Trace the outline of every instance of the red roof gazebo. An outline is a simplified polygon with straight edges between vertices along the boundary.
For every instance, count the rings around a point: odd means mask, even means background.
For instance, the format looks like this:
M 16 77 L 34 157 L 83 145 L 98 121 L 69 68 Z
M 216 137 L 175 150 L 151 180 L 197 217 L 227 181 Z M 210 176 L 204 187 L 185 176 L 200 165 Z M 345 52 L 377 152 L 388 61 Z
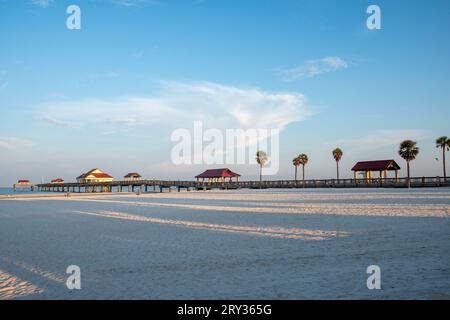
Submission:
M 97 168 L 98 169 L 93 169 L 81 175 L 76 178 L 79 183 L 94 182 L 103 182 L 112 181 L 113 177 Z
M 213 169 L 207 170 L 200 174 L 195 177 L 198 181 L 207 179 L 208 182 L 232 182 L 233 177 L 234 178 L 238 181 L 239 181 L 240 174 L 233 172 L 229 169 L 228 168 L 224 168 L 222 169 Z
M 369 180 L 373 178 L 373 172 L 379 171 L 379 177 L 383 179 L 383 178 L 387 178 L 387 171 L 395 171 L 395 178 L 398 179 L 398 171 L 402 168 L 393 160 L 376 160 L 374 161 L 361 161 L 355 164 L 355 166 L 351 169 L 354 173 L 354 178 L 357 179 L 357 173 L 360 172 L 364 173 L 365 179 Z

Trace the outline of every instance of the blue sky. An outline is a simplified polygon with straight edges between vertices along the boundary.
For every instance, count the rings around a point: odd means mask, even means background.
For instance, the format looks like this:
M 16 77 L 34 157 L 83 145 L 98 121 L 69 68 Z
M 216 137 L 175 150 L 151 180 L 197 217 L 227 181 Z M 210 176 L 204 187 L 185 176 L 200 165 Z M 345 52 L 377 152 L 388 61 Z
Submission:
M 207 166 L 174 166 L 169 157 L 174 144 L 170 139 L 171 132 L 179 127 L 191 129 L 193 120 L 202 119 L 207 127 L 220 129 L 259 126 L 280 128 L 281 169 L 276 178 L 292 178 L 291 158 L 299 153 L 307 153 L 311 159 L 306 172 L 309 178 L 333 177 L 336 169 L 330 151 L 339 145 L 344 151 L 341 170 L 343 176 L 351 177 L 350 169 L 356 160 L 393 158 L 406 167 L 397 154 L 398 142 L 408 138 L 418 141 L 422 153 L 412 166 L 413 176 L 441 175 L 441 154 L 434 146 L 435 137 L 450 134 L 447 112 L 450 105 L 449 61 L 450 3 L 446 1 L 352 1 L 175 0 L 102 0 L 66 1 L 0 0 L 0 185 L 9 186 L 18 178 L 27 178 L 37 181 L 59 177 L 69 180 L 95 166 L 119 177 L 130 171 L 138 171 L 148 178 L 190 178 Z M 368 30 L 366 9 L 371 3 L 380 6 L 382 14 L 382 30 Z M 81 30 L 68 30 L 66 7 L 76 3 L 81 9 Z M 258 174 L 257 167 L 232 167 L 250 180 Z

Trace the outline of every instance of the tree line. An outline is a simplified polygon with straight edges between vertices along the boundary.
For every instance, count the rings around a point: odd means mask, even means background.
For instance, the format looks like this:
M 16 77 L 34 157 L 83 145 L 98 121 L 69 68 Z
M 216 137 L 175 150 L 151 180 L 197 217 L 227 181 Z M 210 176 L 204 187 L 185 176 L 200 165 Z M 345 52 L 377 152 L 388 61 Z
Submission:
M 416 141 L 410 140 L 405 140 L 400 143 L 398 153 L 406 162 L 407 166 L 407 172 L 408 186 L 410 186 L 410 164 L 418 155 L 420 150 Z M 442 149 L 443 175 L 446 182 L 446 151 L 450 151 L 450 138 L 443 136 L 435 140 L 436 147 Z M 307 154 L 302 153 L 293 158 L 292 163 L 295 169 L 294 174 L 295 181 L 297 181 L 298 166 L 302 166 L 302 180 L 305 181 L 305 167 L 308 163 L 309 159 Z M 260 181 L 262 181 L 262 172 L 264 164 L 268 161 L 268 157 L 265 151 L 258 151 L 256 154 L 256 160 L 259 166 L 259 171 Z M 339 181 L 339 164 L 344 154 L 340 148 L 336 148 L 332 151 L 332 155 L 336 163 L 336 176 Z

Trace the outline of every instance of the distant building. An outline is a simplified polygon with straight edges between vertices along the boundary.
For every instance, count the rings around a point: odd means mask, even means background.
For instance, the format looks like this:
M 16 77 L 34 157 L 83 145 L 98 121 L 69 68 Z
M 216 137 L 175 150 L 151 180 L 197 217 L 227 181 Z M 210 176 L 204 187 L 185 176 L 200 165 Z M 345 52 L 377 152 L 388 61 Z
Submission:
M 56 178 L 58 179 L 51 180 L 52 185 L 53 184 L 64 183 L 64 180 L 60 178 Z
M 142 179 L 142 177 L 139 173 L 133 172 L 135 173 L 128 173 L 128 174 L 124 176 L 124 180 L 127 181 L 138 181 Z
M 113 181 L 113 177 L 108 174 L 97 168 L 96 168 L 85 173 L 76 178 L 77 182 L 80 183 L 105 182 L 109 182 Z
M 362 173 L 367 181 L 368 180 L 373 179 L 373 172 L 379 172 L 379 178 L 384 178 L 382 179 L 388 178 L 387 173 L 389 171 L 395 171 L 395 179 L 399 178 L 398 177 L 398 171 L 402 168 L 393 160 L 378 160 L 374 161 L 362 161 L 357 163 L 352 169 L 354 173 L 354 178 L 357 178 L 358 173 Z
M 238 182 L 240 177 L 240 174 L 235 173 L 231 171 L 231 170 L 227 168 L 222 168 L 224 169 L 213 169 L 207 170 L 200 174 L 195 177 L 197 181 L 208 182 L 223 182 L 221 183 L 232 182 L 234 178 L 236 182 Z
M 21 188 L 30 187 L 32 192 L 33 190 L 34 192 L 34 185 L 29 181 L 31 180 L 23 179 L 19 179 L 17 183 L 13 185 L 13 191 L 16 192 L 17 188 Z

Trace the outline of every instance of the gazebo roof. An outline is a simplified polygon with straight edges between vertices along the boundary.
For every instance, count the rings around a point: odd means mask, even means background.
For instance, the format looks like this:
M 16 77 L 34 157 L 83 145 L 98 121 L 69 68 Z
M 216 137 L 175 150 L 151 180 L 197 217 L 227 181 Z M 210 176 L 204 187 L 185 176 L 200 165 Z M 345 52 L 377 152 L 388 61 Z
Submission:
M 138 173 L 134 172 L 132 173 L 128 173 L 128 174 L 124 176 L 124 178 L 137 177 L 143 177 Z
M 361 161 L 357 163 L 356 164 L 352 169 L 352 171 L 375 171 L 396 170 L 400 170 L 400 166 L 393 160 L 376 160 L 374 161 Z
M 91 170 L 86 173 L 83 174 L 76 178 L 77 179 L 83 179 L 89 176 L 92 176 L 96 178 L 113 178 L 113 177 L 97 168 Z M 95 171 L 99 171 L 100 172 L 95 172 Z
M 213 169 L 207 170 L 202 173 L 201 174 L 196 176 L 195 178 L 211 178 L 230 177 L 240 177 L 240 175 L 231 171 L 231 170 L 227 168 L 222 168 L 224 169 Z

